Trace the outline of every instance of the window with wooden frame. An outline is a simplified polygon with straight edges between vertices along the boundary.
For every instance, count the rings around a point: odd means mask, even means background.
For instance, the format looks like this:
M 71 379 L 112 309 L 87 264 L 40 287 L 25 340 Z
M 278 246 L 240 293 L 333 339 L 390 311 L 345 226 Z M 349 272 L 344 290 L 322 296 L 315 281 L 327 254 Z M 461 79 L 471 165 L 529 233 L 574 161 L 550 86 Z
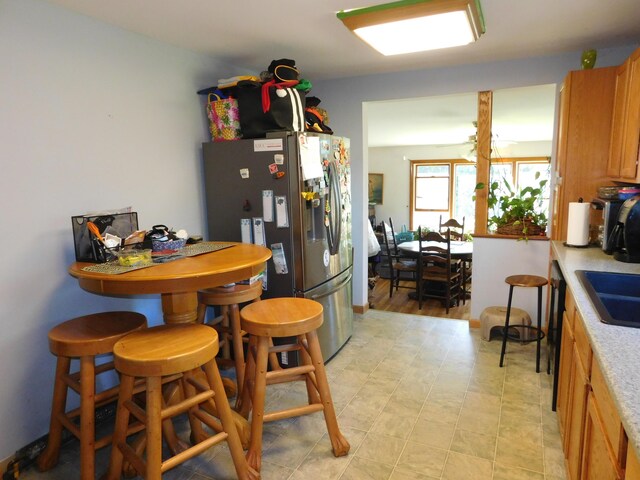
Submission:
M 476 182 L 476 164 L 462 159 L 453 159 L 449 160 L 411 160 L 410 197 L 411 201 L 410 218 L 410 229 L 415 230 L 420 226 L 432 229 L 438 228 L 440 216 L 444 219 L 455 218 L 459 220 L 465 219 L 465 231 L 472 232 L 475 220 L 475 205 L 473 200 Z M 527 186 L 536 186 L 535 173 L 540 172 L 542 178 L 550 178 L 550 157 L 524 157 L 522 158 L 500 158 L 491 160 L 491 181 L 508 182 L 511 188 L 521 189 Z M 548 202 L 549 190 L 543 197 Z

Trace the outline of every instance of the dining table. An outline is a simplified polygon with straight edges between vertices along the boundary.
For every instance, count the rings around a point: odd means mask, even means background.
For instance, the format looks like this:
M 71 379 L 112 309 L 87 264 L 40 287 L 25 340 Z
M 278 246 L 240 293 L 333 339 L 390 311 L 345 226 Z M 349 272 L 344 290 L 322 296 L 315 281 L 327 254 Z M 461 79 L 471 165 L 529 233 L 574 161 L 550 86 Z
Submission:
M 450 241 L 451 259 L 458 259 L 462 261 L 462 273 L 463 279 L 461 292 L 464 299 L 470 297 L 470 292 L 466 288 L 468 273 L 468 265 L 471 261 L 473 256 L 473 242 L 461 241 Z M 420 241 L 414 240 L 398 244 L 398 249 L 408 256 L 413 257 L 417 257 L 420 250 Z M 445 243 L 429 241 L 431 242 L 422 242 L 423 247 L 427 245 L 438 245 L 443 246 Z M 417 292 L 411 292 L 408 297 L 415 299 L 417 298 Z
M 471 260 L 473 255 L 473 242 L 459 241 L 450 241 L 451 253 L 452 259 Z M 420 249 L 420 242 L 417 240 L 399 243 L 397 247 L 409 256 L 417 256 Z M 432 244 L 435 245 L 445 245 L 438 242 L 422 242 L 423 246 Z
M 233 242 L 203 242 L 201 247 L 206 253 L 183 257 L 164 263 L 153 264 L 145 268 L 131 269 L 121 268 L 117 265 L 97 264 L 85 262 L 74 262 L 67 271 L 77 279 L 80 287 L 88 292 L 104 295 L 161 295 L 164 324 L 175 324 L 195 322 L 197 318 L 197 292 L 202 289 L 216 287 L 247 280 L 266 270 L 266 263 L 272 256 L 271 250 L 263 246 L 253 244 Z M 236 412 L 232 411 L 235 423 L 244 446 L 248 444 L 250 430 L 247 420 Z M 169 448 L 175 454 L 188 448 L 177 437 L 172 429 L 165 433 Z M 178 401 L 179 392 L 174 388 L 165 390 L 165 400 L 169 405 Z M 225 390 L 232 381 L 229 380 L 225 385 Z M 211 414 L 218 416 L 214 409 Z

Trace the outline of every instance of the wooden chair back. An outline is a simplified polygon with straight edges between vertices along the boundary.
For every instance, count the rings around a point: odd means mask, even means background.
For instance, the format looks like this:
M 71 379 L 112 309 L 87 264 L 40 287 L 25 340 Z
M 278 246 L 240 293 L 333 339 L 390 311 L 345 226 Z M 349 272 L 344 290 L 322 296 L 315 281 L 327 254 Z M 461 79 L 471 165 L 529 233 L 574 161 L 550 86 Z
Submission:
M 383 226 L 383 236 L 388 257 L 388 261 L 390 277 L 390 285 L 389 296 L 392 298 L 394 287 L 396 291 L 400 288 L 407 288 L 414 289 L 415 285 L 406 286 L 400 284 L 401 280 L 408 280 L 405 278 L 401 279 L 401 272 L 408 272 L 405 276 L 411 276 L 411 281 L 415 281 L 416 277 L 417 267 L 415 259 L 409 257 L 405 255 L 403 256 L 398 248 L 393 229 L 391 218 L 388 231 L 385 222 L 382 222 Z M 391 233 L 392 240 L 389 239 Z
M 465 217 L 462 218 L 462 223 L 458 222 L 455 218 L 451 218 L 443 223 L 442 219 L 442 215 L 440 215 L 439 222 L 439 227 L 438 232 L 442 235 L 448 232 L 452 240 L 457 241 L 464 241 L 464 231 Z
M 460 283 L 461 273 L 460 269 L 461 261 L 451 259 L 451 233 L 448 228 L 443 235 L 437 232 L 429 232 L 423 235 L 419 228 L 419 256 L 417 264 L 418 271 L 417 280 L 417 293 L 419 301 L 419 309 L 422 309 L 422 298 L 439 298 L 445 300 L 447 314 L 452 300 L 456 299 L 459 305 Z M 425 285 L 428 281 L 441 284 L 441 289 L 430 292 L 425 292 Z

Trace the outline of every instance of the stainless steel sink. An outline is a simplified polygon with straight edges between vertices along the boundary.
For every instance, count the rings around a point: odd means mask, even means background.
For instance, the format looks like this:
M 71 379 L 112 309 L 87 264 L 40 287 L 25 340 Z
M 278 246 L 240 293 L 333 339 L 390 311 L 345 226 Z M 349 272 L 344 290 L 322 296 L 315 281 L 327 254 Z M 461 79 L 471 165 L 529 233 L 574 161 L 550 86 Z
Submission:
M 640 274 L 629 274 L 582 270 L 577 270 L 576 273 L 580 281 L 597 311 L 603 323 L 640 328 Z

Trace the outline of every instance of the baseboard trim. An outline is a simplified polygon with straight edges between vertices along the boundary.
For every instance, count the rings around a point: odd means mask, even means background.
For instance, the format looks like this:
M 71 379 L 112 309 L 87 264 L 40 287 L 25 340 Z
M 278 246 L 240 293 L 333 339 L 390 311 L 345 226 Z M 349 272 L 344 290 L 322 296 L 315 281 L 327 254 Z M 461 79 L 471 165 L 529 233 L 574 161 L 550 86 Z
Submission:
M 469 328 L 480 328 L 481 326 L 480 320 L 474 319 L 470 319 L 468 320 L 469 324 Z
M 366 305 L 353 305 L 353 312 L 357 314 L 362 314 L 366 313 L 369 309 L 369 305 L 368 304 Z

